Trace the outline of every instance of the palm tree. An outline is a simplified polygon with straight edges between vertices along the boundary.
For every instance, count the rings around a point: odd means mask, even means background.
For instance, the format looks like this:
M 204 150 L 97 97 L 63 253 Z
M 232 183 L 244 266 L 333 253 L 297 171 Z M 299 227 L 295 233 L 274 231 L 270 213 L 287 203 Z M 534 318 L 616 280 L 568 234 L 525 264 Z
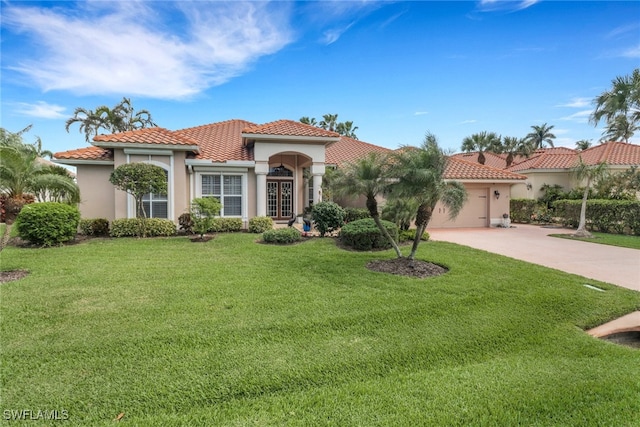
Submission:
M 595 109 L 589 119 L 596 127 L 603 118 L 608 124 L 614 122 L 617 116 L 621 114 L 627 116 L 628 121 L 633 124 L 640 122 L 640 69 L 635 68 L 631 76 L 619 76 L 612 80 L 611 89 L 602 93 L 594 99 Z
M 627 115 L 619 114 L 608 123 L 607 127 L 603 133 L 602 140 L 605 141 L 618 141 L 623 140 L 627 143 L 636 131 L 640 129 L 640 122 L 630 122 Z
M 336 132 L 341 135 L 349 137 L 353 139 L 358 139 L 355 133 L 355 132 L 358 128 L 357 126 L 353 127 L 353 121 L 344 121 L 346 122 L 341 122 L 337 124 L 336 128 Z
M 586 181 L 583 193 L 580 217 L 578 228 L 574 236 L 577 237 L 594 237 L 591 233 L 586 230 L 586 207 L 588 196 L 592 181 L 598 180 L 606 176 L 608 171 L 606 163 L 601 162 L 594 166 L 592 166 L 585 164 L 580 155 L 578 165 L 574 168 L 573 173 L 578 181 Z
M 323 128 L 323 129 L 331 131 L 335 131 L 337 127 L 337 122 L 338 114 L 327 114 L 323 115 L 323 120 L 319 122 L 319 127 Z
M 517 155 L 528 157 L 531 153 L 530 145 L 523 138 L 511 137 L 504 137 L 502 144 L 502 152 L 507 153 L 506 162 L 506 168 L 510 167 L 513 162 L 515 156 L 519 156 Z
M 447 161 L 447 157 L 438 145 L 437 138 L 428 132 L 420 148 L 404 147 L 393 157 L 391 175 L 397 180 L 391 187 L 390 198 L 401 198 L 414 199 L 418 205 L 415 222 L 417 229 L 411 252 L 408 258 L 414 259 L 422 236 L 432 216 L 436 204 L 440 201 L 449 209 L 449 218 L 455 218 L 462 208 L 467 198 L 467 194 L 463 185 L 456 181 L 446 181 L 443 177 Z
M 576 141 L 575 145 L 577 150 L 579 151 L 583 151 L 589 148 L 592 144 L 590 140 L 582 139 L 583 140 Z
M 74 116 L 68 119 L 65 124 L 65 128 L 68 133 L 70 128 L 73 124 L 78 123 L 80 132 L 84 132 L 86 141 L 89 142 L 92 137 L 98 134 L 100 128 L 110 133 L 116 133 L 156 126 L 152 119 L 151 114 L 146 110 L 135 111 L 129 98 L 123 98 L 123 100 L 111 109 L 106 106 L 99 106 L 95 111 L 79 107 L 74 112 Z
M 366 206 L 372 218 L 381 232 L 391 244 L 399 259 L 402 255 L 396 241 L 391 237 L 387 229 L 383 226 L 378 209 L 378 204 L 377 197 L 382 195 L 385 191 L 388 185 L 388 172 L 389 168 L 386 156 L 376 152 L 372 152 L 368 156 L 360 158 L 354 162 L 349 164 L 344 167 L 337 170 L 333 178 L 332 187 L 336 195 L 352 197 L 362 196 L 366 196 Z
M 484 151 L 492 149 L 494 150 L 500 146 L 500 141 L 501 139 L 496 133 L 483 131 L 483 132 L 472 135 L 463 139 L 462 146 L 462 150 L 466 152 L 477 151 L 478 153 L 478 162 L 484 165 L 486 160 L 484 153 Z
M 302 117 L 301 117 L 299 121 L 302 123 L 313 126 L 317 126 L 318 124 L 315 118 L 310 118 L 306 116 Z
M 545 143 L 549 145 L 550 147 L 554 147 L 553 141 L 556 137 L 551 131 L 554 127 L 553 125 L 549 126 L 545 123 L 540 126 L 534 125 L 530 127 L 534 130 L 525 136 L 525 140 L 531 145 L 532 150 L 540 149 L 545 148 Z

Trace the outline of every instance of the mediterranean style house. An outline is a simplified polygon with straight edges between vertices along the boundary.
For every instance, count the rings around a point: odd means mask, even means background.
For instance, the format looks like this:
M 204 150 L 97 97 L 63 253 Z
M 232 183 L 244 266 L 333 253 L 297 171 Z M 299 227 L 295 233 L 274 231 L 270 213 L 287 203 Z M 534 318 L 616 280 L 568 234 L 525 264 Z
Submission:
M 256 216 L 270 216 L 276 221 L 286 222 L 312 204 L 322 201 L 322 179 L 327 167 L 337 167 L 373 152 L 389 152 L 389 149 L 340 135 L 334 132 L 290 120 L 279 120 L 261 125 L 236 119 L 173 131 L 157 127 L 94 137 L 92 146 L 54 154 L 54 162 L 75 166 L 82 199 L 80 209 L 83 218 L 105 218 L 109 220 L 134 217 L 136 212 L 134 198 L 110 184 L 109 177 L 115 167 L 126 163 L 147 162 L 165 169 L 168 182 L 168 194 L 149 194 L 144 197 L 145 211 L 152 217 L 167 218 L 177 222 L 179 216 L 188 211 L 191 199 L 201 197 L 218 197 L 222 203 L 221 217 L 241 218 L 246 228 L 249 219 Z M 486 227 L 503 223 L 503 214 L 509 212 L 510 187 L 514 184 L 523 182 L 527 177 L 516 173 L 480 164 L 450 156 L 444 179 L 461 181 L 467 188 L 469 199 L 456 221 L 449 220 L 447 211 L 441 205 L 436 208 L 429 227 Z
M 530 157 L 516 157 L 511 165 L 506 166 L 506 154 L 485 153 L 485 165 L 527 176 L 526 180 L 512 187 L 510 195 L 514 198 L 521 198 L 538 199 L 544 194 L 543 185 L 560 185 L 565 192 L 584 184 L 577 181 L 572 172 L 581 159 L 586 165 L 595 165 L 605 162 L 610 173 L 614 173 L 624 171 L 632 167 L 640 167 L 640 145 L 621 142 L 606 142 L 582 151 L 561 147 L 536 150 Z M 454 157 L 477 163 L 478 153 L 458 153 Z

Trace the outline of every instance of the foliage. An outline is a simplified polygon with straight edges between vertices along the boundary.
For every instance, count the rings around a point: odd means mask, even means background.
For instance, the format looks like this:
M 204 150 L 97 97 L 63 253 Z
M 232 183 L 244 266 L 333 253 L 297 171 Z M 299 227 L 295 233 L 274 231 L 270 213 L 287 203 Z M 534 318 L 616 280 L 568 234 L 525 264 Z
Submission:
M 347 223 L 366 218 L 370 218 L 371 216 L 368 210 L 364 208 L 345 207 L 344 209 L 345 215 L 344 219 L 345 223 Z
M 463 139 L 461 150 L 466 152 L 477 151 L 478 153 L 478 162 L 481 164 L 485 164 L 485 160 L 484 151 L 499 151 L 501 144 L 501 137 L 496 134 L 497 133 L 483 131 L 483 132 L 472 135 Z
M 266 231 L 273 229 L 273 220 L 271 217 L 263 216 L 257 216 L 259 217 L 254 217 L 249 220 L 248 229 L 249 233 L 263 233 Z
M 176 235 L 176 228 L 174 222 L 168 219 L 152 218 L 129 218 L 125 219 L 116 219 L 111 223 L 110 237 L 157 237 L 161 236 L 166 237 Z M 141 235 L 141 230 L 145 230 L 145 234 Z
M 243 224 L 241 218 L 234 218 L 218 217 L 213 220 L 211 231 L 209 231 L 220 233 L 238 232 L 242 230 Z
M 531 155 L 532 149 L 530 144 L 528 144 L 525 138 L 519 138 L 508 136 L 503 138 L 500 147 L 499 146 L 500 151 L 495 152 L 507 153 L 506 162 L 506 167 L 510 167 L 513 162 L 515 156 L 521 156 L 528 157 Z
M 530 126 L 533 130 L 525 136 L 525 140 L 530 146 L 531 150 L 541 149 L 545 148 L 545 144 L 549 144 L 548 145 L 553 148 L 554 147 L 553 140 L 557 137 L 550 131 L 556 126 L 544 124 L 542 125 L 536 125 Z
M 16 228 L 20 237 L 34 244 L 44 246 L 52 246 L 59 245 L 69 240 L 73 240 L 77 232 L 78 225 L 80 218 L 80 214 L 77 207 L 66 204 L 55 202 L 44 202 L 27 205 L 23 207 L 16 220 Z
M 538 201 L 532 199 L 520 198 L 512 198 L 510 201 L 510 217 L 512 222 L 517 223 L 530 223 L 534 216 L 539 205 Z
M 97 107 L 95 111 L 79 107 L 75 109 L 74 116 L 68 119 L 65 124 L 65 129 L 69 132 L 70 127 L 74 124 L 79 123 L 79 132 L 84 132 L 86 141 L 89 142 L 92 136 L 97 136 L 100 130 L 104 130 L 110 134 L 156 126 L 152 119 L 151 114 L 146 110 L 135 111 L 129 98 L 124 97 L 121 101 L 112 108 L 105 105 Z
M 312 211 L 312 220 L 321 237 L 323 237 L 328 233 L 332 233 L 340 228 L 344 223 L 345 212 L 340 206 L 333 202 L 321 202 L 314 205 Z
M 608 173 L 607 165 L 603 162 L 596 165 L 586 165 L 580 155 L 578 166 L 573 169 L 573 173 L 578 181 L 582 181 L 586 180 L 585 187 L 583 193 L 580 217 L 578 227 L 576 232 L 576 236 L 585 237 L 590 237 L 589 233 L 586 229 L 586 204 L 591 188 L 592 181 L 596 181 L 606 176 Z
M 624 171 L 617 173 L 612 173 L 598 180 L 594 186 L 595 192 L 595 198 L 604 199 L 627 200 L 637 200 L 636 194 L 640 191 L 640 171 L 636 165 Z
M 373 218 L 365 218 L 345 224 L 340 230 L 339 237 L 343 244 L 354 249 L 365 251 L 376 249 L 387 249 L 392 247 L 391 243 L 385 235 L 381 232 Z M 382 220 L 381 223 L 393 240 L 397 242 L 398 238 L 398 228 L 394 223 Z
M 590 118 L 590 122 L 597 126 L 601 120 L 605 120 L 607 125 L 602 137 L 609 139 L 618 140 L 622 139 L 627 142 L 640 127 L 640 68 L 635 68 L 631 75 L 616 77 L 611 83 L 611 89 L 604 92 L 594 99 L 595 109 Z
M 143 219 L 147 217 L 142 200 L 145 194 L 153 193 L 158 194 L 166 194 L 168 186 L 165 171 L 161 167 L 147 163 L 129 163 L 118 166 L 111 174 L 109 180 L 117 188 L 130 194 L 135 198 L 137 209 L 137 216 Z
M 353 121 L 337 122 L 338 114 L 325 114 L 319 123 L 315 118 L 311 118 L 307 116 L 301 117 L 299 121 L 302 123 L 338 133 L 340 135 L 349 137 L 353 139 L 358 139 L 355 133 L 358 127 L 353 125 Z
M 401 242 L 414 241 L 416 236 L 416 229 L 408 229 L 406 230 L 401 230 L 400 229 L 398 238 L 399 242 Z M 425 231 L 422 235 L 420 239 L 422 241 L 428 241 L 430 237 L 429 233 Z
M 263 233 L 262 238 L 263 242 L 267 243 L 278 244 L 289 244 L 297 242 L 302 240 L 302 236 L 300 232 L 296 229 L 292 227 L 288 227 L 286 228 L 274 229 L 268 230 Z
M 193 232 L 193 222 L 191 219 L 191 214 L 187 212 L 180 215 L 178 219 L 179 226 L 180 230 L 184 231 L 185 233 L 190 234 Z
M 631 233 L 636 235 L 640 235 L 640 201 L 622 200 L 597 200 L 587 200 L 586 207 L 586 217 L 590 219 L 585 224 L 585 228 L 604 232 L 625 233 Z M 578 200 L 559 200 L 554 203 L 554 208 L 557 216 L 561 218 L 561 223 L 566 226 L 575 227 L 579 225 L 582 206 L 582 201 Z
M 543 191 L 543 195 L 537 200 L 545 205 L 548 209 L 551 208 L 552 204 L 554 201 L 567 198 L 565 194 L 564 190 L 562 186 L 557 184 L 551 185 L 546 183 L 541 187 L 541 191 Z
M 591 140 L 584 139 L 576 141 L 575 146 L 576 150 L 581 151 L 583 151 L 591 147 L 593 145 L 592 144 Z
M 391 198 L 383 207 L 381 215 L 382 219 L 395 223 L 399 229 L 404 231 L 409 230 L 412 222 L 415 218 L 417 213 L 418 203 L 415 199 L 407 198 Z
M 11 198 L 4 194 L 0 194 L 0 223 L 11 223 L 16 217 L 24 205 L 36 202 L 35 201 L 35 197 L 30 194 L 23 194 L 21 198 Z
M 190 208 L 190 216 L 192 224 L 192 230 L 203 238 L 204 234 L 213 228 L 213 222 L 216 215 L 219 215 L 221 207 L 219 199 L 212 197 L 207 197 L 203 198 L 196 198 L 192 200 Z
M 81 234 L 88 236 L 109 236 L 109 221 L 104 218 L 93 218 L 91 219 L 81 219 L 79 222 L 79 229 Z

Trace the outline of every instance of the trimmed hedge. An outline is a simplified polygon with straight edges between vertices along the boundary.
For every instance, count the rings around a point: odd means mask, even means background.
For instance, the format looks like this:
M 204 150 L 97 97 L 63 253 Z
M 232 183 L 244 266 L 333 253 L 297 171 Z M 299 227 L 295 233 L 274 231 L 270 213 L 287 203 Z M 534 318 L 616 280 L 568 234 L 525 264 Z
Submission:
M 296 229 L 292 227 L 287 228 L 275 229 L 265 231 L 262 236 L 262 240 L 266 243 L 279 244 L 289 244 L 297 242 L 302 240 L 302 236 L 300 232 Z
M 626 233 L 631 233 L 636 235 L 640 235 L 640 201 L 622 200 L 603 200 L 595 199 L 593 200 L 587 200 L 586 216 L 588 229 L 604 232 L 621 234 Z M 552 203 L 556 216 L 561 218 L 561 223 L 566 226 L 573 227 L 578 227 L 582 201 L 580 200 L 559 200 Z
M 408 230 L 401 230 L 400 229 L 398 238 L 399 242 L 413 241 L 415 238 L 416 233 L 417 229 L 410 229 Z M 429 233 L 425 231 L 421 237 L 421 241 L 428 241 L 430 237 Z
M 79 225 L 80 233 L 87 236 L 109 236 L 109 221 L 104 218 L 93 218 L 91 219 L 80 219 Z
M 249 220 L 248 229 L 249 233 L 263 233 L 266 231 L 273 229 L 273 220 L 271 217 L 263 216 L 254 217 Z
M 387 249 L 393 246 L 381 232 L 372 218 L 367 218 L 348 223 L 342 227 L 339 237 L 344 245 L 351 247 L 357 250 L 365 251 L 375 249 Z M 388 221 L 382 220 L 382 224 L 388 231 L 392 238 L 396 241 L 398 240 L 398 227 L 393 223 Z
M 510 200 L 510 217 L 512 222 L 519 223 L 530 223 L 535 216 L 540 204 L 537 200 L 529 199 L 516 198 Z
M 222 218 L 218 217 L 213 220 L 213 224 L 211 232 L 238 232 L 242 230 L 243 224 L 241 218 Z
M 59 245 L 67 241 L 73 240 L 77 232 L 80 218 L 80 214 L 77 207 L 66 204 L 54 202 L 44 202 L 25 205 L 16 218 L 16 228 L 20 237 L 34 244 L 46 247 Z
M 319 202 L 312 207 L 312 220 L 316 229 L 319 231 L 321 238 L 326 234 L 337 230 L 344 225 L 345 210 L 333 202 Z
M 112 237 L 141 237 L 140 234 L 143 227 L 143 221 L 147 237 L 172 236 L 176 234 L 176 226 L 170 219 L 150 218 L 129 218 L 127 219 L 118 219 L 113 221 L 111 226 L 110 235 Z
M 348 207 L 344 209 L 345 214 L 344 219 L 345 223 L 349 223 L 361 219 L 370 218 L 370 214 L 367 208 L 358 208 Z

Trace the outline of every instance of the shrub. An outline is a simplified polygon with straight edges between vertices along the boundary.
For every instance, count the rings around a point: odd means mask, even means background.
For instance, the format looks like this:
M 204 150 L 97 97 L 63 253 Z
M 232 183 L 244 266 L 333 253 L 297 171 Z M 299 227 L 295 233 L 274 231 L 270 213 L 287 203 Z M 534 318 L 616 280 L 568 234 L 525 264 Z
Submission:
M 104 218 L 94 218 L 92 219 L 81 219 L 79 223 L 80 233 L 87 236 L 109 236 L 109 221 Z
M 221 205 L 220 201 L 216 198 L 207 197 L 205 198 L 196 198 L 192 200 L 190 210 L 192 226 L 193 231 L 202 236 L 213 228 L 214 217 L 220 213 Z
M 175 225 L 172 220 L 156 218 L 129 218 L 127 219 L 118 219 L 113 221 L 112 224 L 110 233 L 111 237 L 141 237 L 141 230 L 145 228 L 147 237 L 168 236 L 175 235 L 176 231 Z
M 281 244 L 289 244 L 297 242 L 302 240 L 302 236 L 300 232 L 296 229 L 291 227 L 286 227 L 288 228 L 274 229 L 265 231 L 262 236 L 262 240 L 266 243 Z
M 273 229 L 273 220 L 271 217 L 262 216 L 258 217 L 254 217 L 249 220 L 248 231 L 251 233 L 263 233 L 266 231 Z
M 530 223 L 534 217 L 539 206 L 539 202 L 535 200 L 531 199 L 519 199 L 515 198 L 510 200 L 510 215 L 512 222 L 519 223 Z
M 77 232 L 80 215 L 77 207 L 66 204 L 54 202 L 45 202 L 25 205 L 17 216 L 16 223 L 16 227 L 20 237 L 36 245 L 49 246 L 59 245 L 74 238 Z
M 640 236 L 640 201 L 622 200 L 596 200 L 587 200 L 587 211 L 586 209 L 587 228 L 604 232 L 614 232 L 619 233 L 630 232 Z M 581 208 L 581 200 L 560 200 L 553 203 L 556 213 L 561 219 L 562 224 L 573 228 L 578 227 Z
M 343 226 L 340 232 L 340 238 L 342 243 L 357 250 L 387 249 L 393 247 L 388 240 L 381 232 L 372 218 L 367 218 L 348 223 Z M 382 224 L 386 228 L 393 239 L 397 241 L 398 237 L 398 227 L 390 221 L 382 220 Z
M 415 238 L 416 233 L 417 229 L 410 229 L 408 230 L 401 230 L 400 229 L 398 238 L 399 242 L 413 241 Z M 430 237 L 429 233 L 425 231 L 422 236 L 421 239 L 423 241 L 428 241 Z
M 178 219 L 179 225 L 180 230 L 183 230 L 185 233 L 190 234 L 193 232 L 193 222 L 191 218 L 191 214 L 189 213 L 185 213 L 181 215 L 180 215 Z
M 327 233 L 331 233 L 341 227 L 344 223 L 345 212 L 340 206 L 333 202 L 321 202 L 314 205 L 312 209 L 312 219 L 315 225 L 315 228 L 319 231 L 321 238 Z
M 218 217 L 213 220 L 212 225 L 212 229 L 209 231 L 216 232 L 237 232 L 241 231 L 243 226 L 241 218 L 222 218 Z
M 344 209 L 345 214 L 344 218 L 344 222 L 347 223 L 362 219 L 369 218 L 370 214 L 368 210 L 364 208 L 356 208 L 348 207 Z

